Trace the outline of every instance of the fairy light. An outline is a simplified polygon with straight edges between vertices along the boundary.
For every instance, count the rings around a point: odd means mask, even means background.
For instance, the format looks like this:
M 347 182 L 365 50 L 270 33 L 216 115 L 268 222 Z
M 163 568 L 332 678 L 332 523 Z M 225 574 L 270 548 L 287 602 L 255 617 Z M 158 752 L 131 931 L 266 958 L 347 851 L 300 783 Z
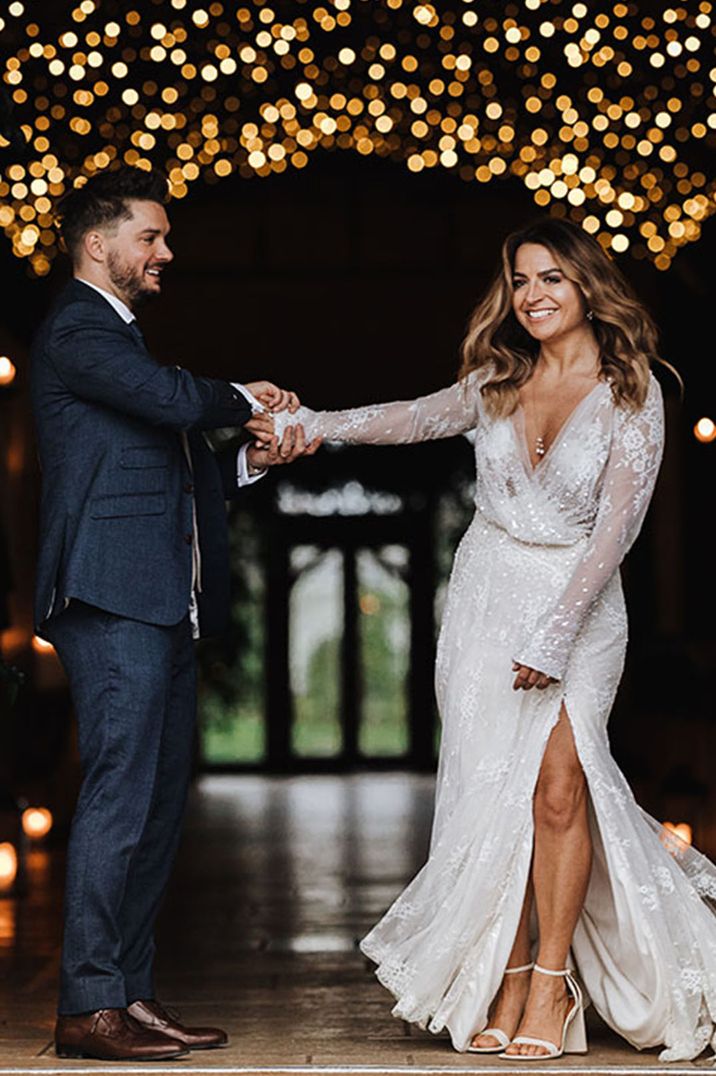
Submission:
M 168 0 L 121 8 L 110 21 L 97 0 L 79 0 L 61 25 L 15 0 L 0 21 L 5 48 L 0 70 L 26 149 L 23 155 L 0 134 L 0 224 L 14 252 L 37 275 L 46 275 L 59 249 L 53 210 L 66 189 L 101 170 L 127 164 L 165 169 L 173 198 L 184 198 L 197 181 L 214 183 L 231 174 L 263 178 L 306 166 L 316 151 L 342 149 L 396 161 L 412 173 L 441 168 L 480 185 L 516 176 L 540 208 L 577 221 L 612 254 L 647 259 L 667 270 L 680 247 L 699 239 L 704 221 L 716 210 L 716 182 L 702 165 L 716 145 L 714 4 L 709 0 L 664 9 L 655 17 L 644 0 L 596 5 L 535 0 L 507 3 L 448 0 L 443 4 L 390 0 L 378 5 L 345 0 L 307 0 L 288 13 L 260 0 L 221 3 Z

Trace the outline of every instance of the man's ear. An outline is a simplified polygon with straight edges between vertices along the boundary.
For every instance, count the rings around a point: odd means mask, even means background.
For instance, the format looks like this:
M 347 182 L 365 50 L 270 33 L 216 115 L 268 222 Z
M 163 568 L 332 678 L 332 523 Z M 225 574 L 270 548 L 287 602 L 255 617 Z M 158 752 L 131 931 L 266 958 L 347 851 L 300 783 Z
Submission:
M 84 250 L 89 258 L 95 262 L 103 263 L 106 258 L 106 245 L 105 238 L 102 233 L 96 230 L 91 230 L 84 235 L 83 244 Z

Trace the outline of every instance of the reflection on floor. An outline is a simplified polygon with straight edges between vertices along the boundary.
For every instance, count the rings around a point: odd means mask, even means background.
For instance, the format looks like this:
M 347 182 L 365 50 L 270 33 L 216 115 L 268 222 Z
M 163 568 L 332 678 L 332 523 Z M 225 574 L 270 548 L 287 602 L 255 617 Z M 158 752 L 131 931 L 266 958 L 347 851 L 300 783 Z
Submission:
M 524 1066 L 453 1052 L 449 1042 L 391 1018 L 391 1002 L 355 945 L 420 865 L 426 852 L 432 801 L 432 779 L 402 774 L 344 777 L 207 777 L 194 789 L 182 850 L 159 930 L 159 993 L 193 1022 L 217 1022 L 229 1030 L 232 1042 L 226 1050 L 197 1053 L 165 1067 L 149 1066 L 149 1072 L 322 1070 L 327 1071 L 496 1072 L 523 1071 Z M 55 1071 L 124 1071 L 130 1066 L 57 1061 L 49 1045 L 58 957 L 62 865 L 59 859 L 37 851 L 31 864 L 31 889 L 22 904 L 0 899 L 0 1072 Z M 638 1054 L 591 1017 L 590 1054 L 538 1066 L 540 1072 L 663 1072 L 655 1050 Z M 691 1072 L 707 1063 L 670 1066 L 668 1072 Z

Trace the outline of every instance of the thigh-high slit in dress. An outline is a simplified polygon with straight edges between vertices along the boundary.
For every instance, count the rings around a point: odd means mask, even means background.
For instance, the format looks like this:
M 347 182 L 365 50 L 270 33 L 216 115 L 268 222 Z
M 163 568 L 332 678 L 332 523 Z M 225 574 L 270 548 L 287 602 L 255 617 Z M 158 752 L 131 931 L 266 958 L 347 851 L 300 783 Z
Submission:
M 716 995 L 716 867 L 641 811 L 611 754 L 606 727 L 623 666 L 628 630 L 619 566 L 638 533 L 651 497 L 663 449 L 663 407 L 660 387 L 652 374 L 646 404 L 636 413 L 615 405 L 609 384 L 601 380 L 577 406 L 544 457 L 532 467 L 526 443 L 522 410 L 498 419 L 487 415 L 479 389 L 484 373 L 474 373 L 465 381 L 421 399 L 333 412 L 300 411 L 288 421 L 303 422 L 308 436 L 353 443 L 405 444 L 474 431 L 476 472 L 475 515 L 456 552 L 438 646 L 435 687 L 443 728 L 429 860 L 360 945 L 377 966 L 378 979 L 395 995 L 394 1015 L 437 1033 L 445 1028 L 460 1052 L 486 1024 L 488 1008 L 500 985 L 516 933 L 531 863 L 533 839 L 533 794 L 546 744 L 564 702 L 589 790 L 594 859 L 586 899 L 573 937 L 572 956 L 591 1000 L 605 1021 L 636 1048 L 662 1046 L 661 1061 L 692 1059 L 715 1039 Z M 557 679 L 544 691 L 513 691 L 513 659 Z

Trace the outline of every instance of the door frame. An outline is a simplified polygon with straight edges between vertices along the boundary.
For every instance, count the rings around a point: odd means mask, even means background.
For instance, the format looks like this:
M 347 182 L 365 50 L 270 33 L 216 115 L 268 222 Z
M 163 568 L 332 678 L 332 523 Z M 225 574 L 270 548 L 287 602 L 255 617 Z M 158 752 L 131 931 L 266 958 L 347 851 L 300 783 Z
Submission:
M 265 652 L 267 749 L 261 768 L 276 773 L 402 768 L 431 771 L 435 762 L 434 733 L 435 716 L 433 678 L 435 648 L 433 533 L 434 516 L 431 500 L 416 509 L 384 516 L 370 514 L 356 517 L 282 516 L 273 519 L 265 549 L 266 573 L 266 648 Z M 293 707 L 289 670 L 290 595 L 291 591 L 290 549 L 300 545 L 312 545 L 322 549 L 337 548 L 344 553 L 344 627 L 341 648 L 341 692 L 340 717 L 344 744 L 340 753 L 328 759 L 297 756 L 290 750 Z M 372 759 L 361 755 L 358 749 L 358 730 L 360 715 L 359 651 L 356 550 L 390 545 L 401 545 L 408 549 L 408 572 L 410 635 L 407 699 L 409 740 L 406 755 Z

